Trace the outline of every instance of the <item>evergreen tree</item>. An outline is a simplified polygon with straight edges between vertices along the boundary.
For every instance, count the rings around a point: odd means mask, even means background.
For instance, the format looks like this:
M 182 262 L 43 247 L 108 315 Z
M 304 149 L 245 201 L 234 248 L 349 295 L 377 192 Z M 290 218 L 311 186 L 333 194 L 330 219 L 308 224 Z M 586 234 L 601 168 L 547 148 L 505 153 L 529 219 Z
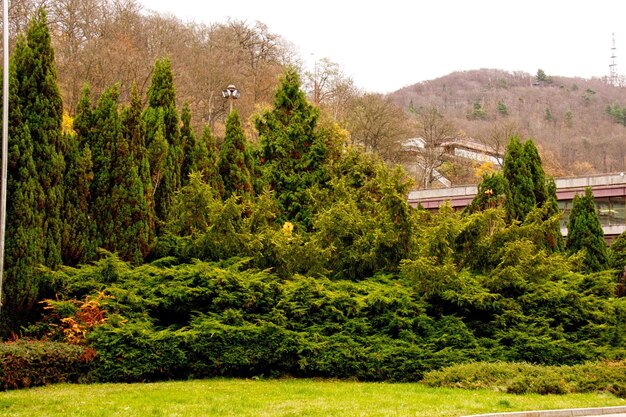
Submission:
M 58 87 L 52 46 L 45 12 L 41 8 L 28 25 L 26 34 L 18 36 L 10 64 L 9 144 L 7 189 L 7 219 L 5 248 L 4 305 L 3 313 L 8 320 L 2 320 L 6 332 L 15 319 L 24 320 L 36 301 L 40 291 L 40 287 L 35 270 L 40 264 L 55 268 L 61 261 L 61 239 L 63 227 L 61 216 L 61 208 L 63 200 L 63 177 L 65 163 L 62 152 L 64 144 L 61 132 L 62 102 Z
M 155 225 L 155 217 L 153 197 L 153 185 L 151 177 L 149 155 L 146 146 L 146 127 L 142 115 L 142 103 L 136 83 L 133 83 L 131 89 L 130 104 L 122 110 L 121 118 L 122 130 L 122 136 L 128 141 L 129 151 L 132 156 L 134 163 L 137 167 L 137 171 L 144 193 L 143 199 L 147 207 L 144 220 L 146 221 L 148 232 L 145 244 L 142 246 L 146 249 L 141 250 L 145 257 L 147 251 L 151 249 L 154 243 Z
M 619 297 L 626 297 L 626 232 L 622 232 L 612 243 L 608 251 L 608 255 L 609 267 L 615 271 L 616 279 L 617 283 L 616 294 Z
M 225 199 L 234 194 L 242 196 L 253 193 L 251 174 L 251 160 L 246 138 L 242 129 L 238 112 L 234 110 L 230 112 L 226 121 L 226 128 L 224 141 L 221 147 L 219 166 L 219 173 L 223 181 Z
M 542 164 L 542 161 L 537 148 L 532 140 L 530 139 L 523 144 L 523 158 L 529 170 L 533 186 L 533 193 L 535 200 L 536 206 L 542 206 L 547 198 L 546 179 Z
M 143 183 L 139 174 L 141 161 L 137 161 L 131 151 L 130 143 L 133 138 L 122 134 L 117 142 L 113 152 L 111 172 L 112 185 L 110 201 L 110 210 L 112 217 L 112 228 L 114 234 L 108 244 L 107 249 L 118 254 L 121 259 L 137 264 L 141 263 L 151 250 L 153 242 L 152 230 L 150 224 L 149 206 L 147 201 Z
M 92 152 L 94 177 L 91 189 L 92 198 L 91 217 L 97 224 L 97 243 L 99 247 L 110 248 L 115 238 L 116 231 L 113 224 L 113 214 L 110 209 L 110 202 L 112 183 L 112 175 L 114 151 L 120 140 L 121 130 L 118 109 L 119 88 L 115 86 L 104 91 L 99 99 L 92 118 L 93 124 L 90 147 Z
M 501 173 L 484 174 L 482 182 L 478 184 L 477 193 L 470 204 L 463 210 L 463 214 L 469 214 L 495 207 L 503 206 L 505 201 L 508 188 L 508 183 Z
M 66 164 L 66 169 L 64 177 L 65 195 L 63 218 L 62 261 L 66 265 L 74 265 L 94 259 L 97 247 L 97 231 L 96 224 L 91 217 L 92 187 L 94 177 L 93 166 L 93 158 L 89 144 L 92 143 L 94 130 L 93 107 L 91 101 L 91 94 L 89 86 L 85 85 L 78 103 L 72 125 L 73 134 L 67 139 Z
M 274 98 L 274 109 L 265 113 L 256 119 L 256 126 L 260 136 L 260 161 L 266 181 L 274 191 L 281 213 L 280 222 L 287 220 L 298 222 L 308 229 L 312 223 L 312 205 L 307 190 L 315 185 L 322 185 L 327 183 L 329 177 L 326 165 L 327 147 L 324 141 L 316 132 L 316 127 L 319 116 L 319 110 L 308 103 L 301 89 L 298 74 L 292 67 L 284 72 Z
M 91 100 L 91 91 L 89 85 L 85 84 L 82 91 L 81 96 L 77 105 L 75 117 L 73 118 L 72 128 L 79 137 L 78 142 L 92 143 L 92 138 L 94 125 L 93 116 L 93 106 Z
M 497 110 L 500 115 L 504 117 L 508 116 L 508 108 L 504 102 L 500 100 L 497 104 Z
M 95 243 L 96 233 L 96 225 L 90 218 L 91 185 L 93 180 L 93 165 L 91 151 L 86 141 L 81 140 L 81 136 L 76 134 L 69 137 L 66 155 L 66 171 L 64 177 L 65 194 L 63 212 L 62 255 L 63 264 L 72 266 L 90 261 L 95 258 L 97 248 Z
M 159 173 L 155 172 L 155 167 L 151 166 L 151 176 L 161 178 L 157 183 L 153 181 L 154 189 L 154 204 L 157 220 L 164 220 L 172 201 L 175 192 L 181 187 L 181 167 L 183 163 L 183 153 L 181 141 L 178 114 L 175 101 L 176 97 L 175 93 L 171 63 L 168 59 L 156 61 L 153 73 L 151 85 L 148 90 L 148 107 L 143 115 L 146 123 L 146 144 L 149 149 L 153 146 L 161 121 L 163 125 L 162 135 L 168 147 Z M 164 148 L 159 144 L 159 148 Z
M 503 174 L 508 184 L 508 190 L 505 205 L 509 221 L 523 221 L 528 213 L 536 206 L 535 187 L 533 180 L 533 174 L 529 166 L 523 146 L 520 141 L 519 137 L 514 136 L 510 140 L 507 146 L 503 169 Z
M 18 91 L 17 69 L 15 64 L 16 56 L 25 53 L 26 46 L 24 38 L 18 38 L 10 69 L 9 104 L 9 149 L 8 160 L 6 230 L 2 320 L 2 334 L 10 333 L 14 320 L 28 312 L 36 301 L 39 289 L 34 273 L 35 267 L 44 263 L 43 234 L 43 214 L 40 209 L 39 200 L 44 193 L 38 180 L 33 154 L 33 140 L 28 126 L 23 115 L 22 105 Z
M 219 151 L 216 144 L 216 140 L 209 126 L 205 125 L 202 134 L 196 143 L 194 148 L 189 150 L 192 156 L 192 164 L 189 172 L 200 172 L 204 181 L 208 183 L 219 195 L 223 195 L 224 191 L 224 185 L 219 172 Z
M 166 161 L 169 150 L 169 146 L 165 138 L 165 126 L 163 117 L 163 113 L 160 109 L 157 113 L 155 134 L 153 138 L 149 143 L 147 147 L 147 153 L 149 164 L 152 195 L 152 200 L 156 207 L 155 194 L 161 184 L 163 179 L 166 166 Z M 159 220 L 156 216 L 156 209 L 155 212 L 155 220 Z
M 558 215 L 559 221 L 554 223 L 551 229 L 547 231 L 546 237 L 548 242 L 548 247 L 554 251 L 562 251 L 565 245 L 560 226 L 560 219 L 562 215 L 561 209 L 559 208 L 557 196 L 556 192 L 557 188 L 554 180 L 551 176 L 546 183 L 546 193 L 547 199 L 543 202 L 543 206 L 545 209 L 545 221 Z
M 603 230 L 595 207 L 594 199 L 591 188 L 587 186 L 584 196 L 575 195 L 567 226 L 568 232 L 566 248 L 571 254 L 585 249 L 584 267 L 589 272 L 593 272 L 600 271 L 606 268 L 608 257 L 607 247 L 604 238 Z
M 16 67 L 16 82 L 15 86 L 20 102 L 23 121 L 28 127 L 32 140 L 33 152 L 32 157 L 35 164 L 36 177 L 42 187 L 42 194 L 37 196 L 39 208 L 43 213 L 43 237 L 44 261 L 47 266 L 53 267 L 61 263 L 61 236 L 62 230 L 61 209 L 63 202 L 63 175 L 65 168 L 63 153 L 64 144 L 61 128 L 63 109 L 62 100 L 58 86 L 53 50 L 45 10 L 40 8 L 27 27 L 26 36 L 14 52 L 13 63 Z
M 189 178 L 189 174 L 192 172 L 197 171 L 197 163 L 196 158 L 199 157 L 206 156 L 206 151 L 204 155 L 197 155 L 194 153 L 198 150 L 196 137 L 191 126 L 191 112 L 188 103 L 185 104 L 181 113 L 181 120 L 182 124 L 180 132 L 181 142 L 184 157 L 181 170 L 181 185 L 183 186 L 188 184 Z

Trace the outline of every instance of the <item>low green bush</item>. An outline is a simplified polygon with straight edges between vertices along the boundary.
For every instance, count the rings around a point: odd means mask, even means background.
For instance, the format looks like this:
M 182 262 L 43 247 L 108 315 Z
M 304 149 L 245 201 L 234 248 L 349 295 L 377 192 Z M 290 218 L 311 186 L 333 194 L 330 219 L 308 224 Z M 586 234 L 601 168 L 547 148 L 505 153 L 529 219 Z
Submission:
M 479 362 L 460 364 L 427 373 L 421 381 L 423 384 L 434 387 L 450 387 L 470 389 L 490 388 L 517 394 L 537 393 L 544 394 L 584 393 L 593 392 L 608 392 L 626 399 L 626 360 L 614 362 L 589 362 L 584 364 L 569 366 L 544 366 L 525 363 L 511 363 L 501 362 L 493 363 Z
M 554 370 L 547 367 L 546 368 L 536 369 L 532 372 L 528 374 L 523 374 L 513 379 L 508 385 L 506 391 L 513 394 L 525 394 L 534 393 L 542 395 L 555 394 L 567 394 L 572 388 L 563 378 L 560 372 Z
M 183 332 L 187 351 L 189 370 L 193 377 L 232 376 L 246 377 L 257 376 L 267 376 L 272 377 L 292 373 L 296 368 L 300 343 L 300 337 L 298 333 L 286 330 L 271 323 L 228 325 L 206 316 L 202 316 L 195 319 L 189 329 Z
M 57 342 L 43 341 L 18 340 L 0 344 L 0 386 L 1 390 L 24 388 L 62 382 L 77 382 L 86 379 L 90 365 L 95 355 L 95 351 L 91 348 Z
M 99 382 L 142 382 L 180 378 L 187 373 L 186 356 L 183 346 L 183 340 L 177 332 L 166 330 L 156 330 L 147 322 L 130 322 L 118 327 L 107 324 L 96 328 L 88 337 L 88 341 L 96 350 L 98 354 L 92 364 L 91 378 Z

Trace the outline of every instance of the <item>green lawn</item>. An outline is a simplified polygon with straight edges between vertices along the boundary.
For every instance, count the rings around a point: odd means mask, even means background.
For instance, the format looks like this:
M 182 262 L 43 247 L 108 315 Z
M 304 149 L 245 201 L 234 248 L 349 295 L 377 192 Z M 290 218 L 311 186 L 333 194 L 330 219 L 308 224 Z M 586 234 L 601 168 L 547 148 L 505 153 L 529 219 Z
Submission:
M 583 394 L 556 396 L 544 396 L 534 395 L 520 396 L 494 392 L 427 388 L 418 384 L 366 383 L 292 379 L 268 380 L 211 379 L 204 380 L 142 384 L 126 384 L 60 385 L 0 393 L 0 415 L 5 417 L 22 416 L 60 417 L 73 416 L 90 417 L 103 416 L 140 417 L 275 416 L 415 416 L 456 416 L 479 413 L 527 410 L 626 405 L 626 401 L 609 395 Z

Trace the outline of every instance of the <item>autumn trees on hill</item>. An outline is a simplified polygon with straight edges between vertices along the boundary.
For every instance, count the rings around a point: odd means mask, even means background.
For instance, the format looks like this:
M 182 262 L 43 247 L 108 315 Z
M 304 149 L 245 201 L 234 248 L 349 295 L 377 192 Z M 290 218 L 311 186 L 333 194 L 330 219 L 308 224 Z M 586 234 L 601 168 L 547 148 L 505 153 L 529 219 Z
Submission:
M 532 137 L 542 152 L 546 171 L 555 177 L 562 176 L 623 171 L 625 166 L 626 144 L 620 109 L 626 104 L 624 89 L 607 84 L 604 80 L 560 77 L 539 74 L 543 81 L 537 82 L 535 75 L 519 72 L 510 72 L 494 69 L 481 69 L 472 71 L 454 72 L 436 79 L 422 82 L 400 89 L 392 94 L 395 103 L 403 107 L 435 106 L 452 123 L 467 136 L 503 150 L 502 136 L 507 139 L 509 135 L 493 135 L 499 130 L 514 130 L 523 137 Z

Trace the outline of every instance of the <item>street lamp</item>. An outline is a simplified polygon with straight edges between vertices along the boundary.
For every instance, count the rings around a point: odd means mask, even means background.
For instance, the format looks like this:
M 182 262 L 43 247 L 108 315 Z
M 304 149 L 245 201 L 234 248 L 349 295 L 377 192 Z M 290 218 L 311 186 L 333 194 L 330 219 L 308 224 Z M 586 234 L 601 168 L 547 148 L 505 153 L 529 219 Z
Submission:
M 238 99 L 240 97 L 240 93 L 238 89 L 233 84 L 229 84 L 226 89 L 222 90 L 222 94 L 225 100 L 231 99 L 230 102 L 230 112 L 232 112 L 233 106 L 233 101 L 234 99 Z

